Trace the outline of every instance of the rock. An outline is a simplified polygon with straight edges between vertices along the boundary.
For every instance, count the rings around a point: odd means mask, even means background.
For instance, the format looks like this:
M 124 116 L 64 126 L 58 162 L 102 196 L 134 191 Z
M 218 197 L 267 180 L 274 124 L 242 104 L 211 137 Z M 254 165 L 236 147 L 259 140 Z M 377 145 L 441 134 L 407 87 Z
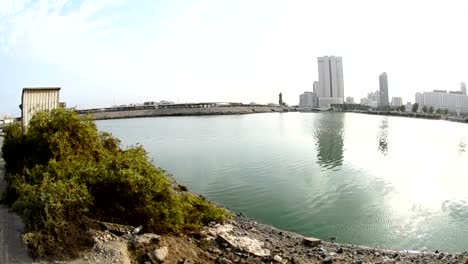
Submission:
M 183 264 L 194 264 L 194 262 L 193 261 L 189 259 L 185 259 L 183 262 Z
M 152 263 L 160 263 L 164 261 L 168 254 L 168 247 L 164 246 L 166 247 L 162 247 L 153 251 L 148 254 L 149 258 L 150 259 Z
M 208 252 L 219 255 L 223 253 L 222 252 L 220 249 L 216 248 L 210 248 L 209 247 Z
M 315 247 L 321 244 L 321 240 L 316 238 L 308 237 L 304 237 L 303 240 L 303 244 L 310 247 Z
M 131 226 L 130 226 L 112 223 L 107 222 L 97 221 L 97 222 L 101 227 L 118 236 L 120 236 L 124 234 L 129 233 L 135 228 Z
M 278 255 L 276 255 L 273 257 L 274 261 L 278 262 L 282 262 L 283 259 Z
M 256 239 L 251 238 L 246 236 L 238 236 L 230 234 L 227 232 L 219 232 L 216 239 L 222 243 L 227 243 L 230 247 L 239 249 L 259 257 L 268 256 L 270 255 L 270 250 L 262 248 L 263 243 Z
M 333 259 L 334 260 L 332 257 L 328 257 L 324 259 L 323 258 L 322 263 L 333 263 Z
M 136 227 L 134 230 L 133 228 L 132 234 L 138 234 L 143 230 L 143 226 L 140 226 Z
M 217 259 L 216 260 L 216 264 L 232 264 L 232 260 L 231 262 L 230 260 L 226 258 L 221 257 Z
M 155 242 L 159 242 L 160 238 L 160 236 L 152 233 L 146 233 L 141 235 L 132 237 L 132 238 L 130 241 L 130 243 L 134 245 L 137 244 L 149 244 Z
M 343 250 L 344 249 L 340 247 L 335 251 L 339 254 L 340 254 L 344 252 Z

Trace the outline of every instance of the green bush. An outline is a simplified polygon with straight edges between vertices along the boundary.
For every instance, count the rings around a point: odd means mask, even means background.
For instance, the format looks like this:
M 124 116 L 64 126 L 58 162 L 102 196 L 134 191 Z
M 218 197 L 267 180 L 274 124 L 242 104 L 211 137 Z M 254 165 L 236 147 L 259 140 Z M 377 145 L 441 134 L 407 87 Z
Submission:
M 35 115 L 31 121 L 27 132 L 23 134 L 20 127 L 16 125 L 8 127 L 5 131 L 5 139 L 2 148 L 6 166 L 8 187 L 3 200 L 24 219 L 26 230 L 24 237 L 34 256 L 74 256 L 79 250 L 91 245 L 90 235 L 86 232 L 86 218 L 136 226 L 142 225 L 147 232 L 180 234 L 196 230 L 211 221 L 222 222 L 228 215 L 224 209 L 202 198 L 173 188 L 173 184 L 164 171 L 156 167 L 149 161 L 146 151 L 140 146 L 121 149 L 119 140 L 106 133 L 99 133 L 93 121 L 85 118 L 81 118 L 71 111 L 59 109 L 48 112 L 42 112 Z

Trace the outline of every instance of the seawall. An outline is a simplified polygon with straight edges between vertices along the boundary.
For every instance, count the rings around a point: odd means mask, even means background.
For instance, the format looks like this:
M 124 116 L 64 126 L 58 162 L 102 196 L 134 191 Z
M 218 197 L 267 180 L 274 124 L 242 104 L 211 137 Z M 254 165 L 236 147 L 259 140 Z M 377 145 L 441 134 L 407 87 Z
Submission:
M 190 116 L 213 115 L 230 115 L 249 114 L 260 113 L 283 112 L 288 112 L 293 110 L 287 107 L 261 107 L 255 106 L 251 107 L 245 106 L 240 106 L 238 107 L 220 107 L 198 108 L 188 108 L 166 109 L 144 110 L 121 111 L 111 112 L 96 112 L 91 114 L 94 120 L 116 119 L 146 117 L 169 116 Z

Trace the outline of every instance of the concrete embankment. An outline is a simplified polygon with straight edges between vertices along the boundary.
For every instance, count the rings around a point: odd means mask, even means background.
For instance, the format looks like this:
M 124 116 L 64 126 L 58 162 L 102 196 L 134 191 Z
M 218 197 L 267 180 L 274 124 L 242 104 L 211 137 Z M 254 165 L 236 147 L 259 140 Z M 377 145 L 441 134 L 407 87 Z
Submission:
M 198 108 L 187 108 L 167 109 L 145 110 L 124 111 L 112 112 L 99 112 L 91 114 L 95 120 L 114 119 L 146 117 L 169 116 L 190 116 L 213 115 L 231 115 L 248 114 L 261 113 L 282 112 L 286 112 L 291 111 L 286 107 L 260 107 L 256 106 L 254 107 L 242 106 L 240 107 L 220 107 Z
M 26 248 L 23 247 L 20 238 L 20 236 L 24 228 L 20 217 L 14 214 L 10 213 L 7 207 L 3 205 L 0 205 L 0 263 L 7 263 L 11 264 L 22 263 L 32 263 L 32 260 L 28 257 Z M 0 193 L 3 193 L 6 187 L 6 184 L 4 180 L 5 172 L 3 157 L 0 148 Z M 0 147 L 3 143 L 3 138 L 0 134 Z

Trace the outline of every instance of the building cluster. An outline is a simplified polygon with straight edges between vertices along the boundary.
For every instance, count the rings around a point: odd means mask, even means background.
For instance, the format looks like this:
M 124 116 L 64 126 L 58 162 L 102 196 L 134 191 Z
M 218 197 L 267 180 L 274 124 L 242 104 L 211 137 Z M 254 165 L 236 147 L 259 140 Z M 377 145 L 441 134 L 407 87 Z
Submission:
M 458 114 L 464 114 L 468 113 L 468 98 L 465 83 L 460 83 L 460 91 L 435 90 L 431 92 L 417 92 L 415 95 L 415 102 L 420 106 L 420 110 L 423 106 L 430 107 L 434 109 L 438 109 L 447 110 L 450 112 Z
M 343 71 L 342 58 L 333 56 L 318 57 L 318 71 L 319 81 L 315 81 L 313 84 L 313 92 L 307 91 L 300 95 L 299 102 L 299 107 L 317 107 L 328 108 L 333 104 L 343 104 L 344 100 L 344 92 Z
M 390 102 L 389 97 L 388 79 L 386 71 L 379 75 L 379 90 L 374 92 L 368 93 L 367 97 L 361 99 L 360 104 L 369 106 L 373 108 L 399 107 L 403 105 L 403 99 L 400 97 L 392 97 Z
M 377 89 L 377 91 L 368 93 L 366 98 L 364 98 L 360 99 L 360 104 L 363 105 L 367 105 L 371 107 L 376 108 L 379 106 L 380 106 L 380 93 Z

